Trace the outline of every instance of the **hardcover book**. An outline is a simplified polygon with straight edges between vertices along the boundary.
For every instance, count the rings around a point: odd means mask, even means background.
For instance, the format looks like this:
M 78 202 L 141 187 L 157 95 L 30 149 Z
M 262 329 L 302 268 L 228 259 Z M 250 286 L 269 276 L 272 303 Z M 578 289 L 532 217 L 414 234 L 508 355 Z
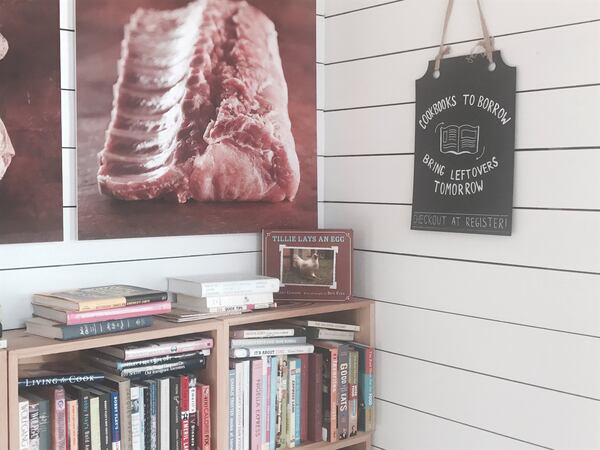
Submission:
M 199 351 L 212 348 L 213 344 L 213 340 L 209 338 L 189 336 L 153 341 L 99 348 L 98 351 L 121 359 L 126 361 L 145 358 L 160 357 L 160 356 L 190 352 Z
M 273 293 L 279 289 L 279 282 L 278 278 L 263 276 L 252 274 L 237 274 L 215 274 L 181 277 L 168 278 L 168 291 L 174 293 L 197 297 L 213 297 L 246 294 Z
M 350 301 L 352 294 L 352 230 L 281 231 L 277 230 L 263 230 L 262 239 L 262 271 L 264 275 L 280 279 L 280 291 L 274 294 L 275 299 L 288 300 L 309 299 L 315 301 Z
M 69 311 L 86 311 L 120 307 L 147 303 L 155 301 L 163 301 L 167 300 L 167 292 L 159 291 L 133 286 L 123 285 L 111 285 L 107 286 L 93 287 L 51 293 L 35 294 L 31 304 Z
M 66 325 L 39 317 L 34 317 L 26 322 L 26 329 L 28 333 L 44 337 L 62 340 L 70 340 L 94 336 L 104 335 L 150 327 L 153 323 L 153 316 L 116 320 L 110 320 L 78 325 Z

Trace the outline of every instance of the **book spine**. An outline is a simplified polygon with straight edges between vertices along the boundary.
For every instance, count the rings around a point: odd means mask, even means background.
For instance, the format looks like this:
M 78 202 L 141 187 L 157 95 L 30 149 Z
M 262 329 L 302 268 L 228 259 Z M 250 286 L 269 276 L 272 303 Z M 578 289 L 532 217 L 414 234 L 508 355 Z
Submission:
M 19 397 L 18 409 L 19 413 L 19 450 L 29 450 L 29 438 L 30 434 L 29 429 L 29 403 L 27 399 Z
M 149 386 L 143 386 L 144 406 L 144 418 L 143 422 L 144 436 L 144 450 L 150 450 L 152 444 L 151 423 L 151 394 Z
M 169 450 L 170 442 L 170 406 L 171 402 L 170 397 L 170 381 L 167 377 L 160 380 L 160 448 L 162 450 Z
M 359 415 L 359 430 L 368 432 L 374 429 L 374 353 L 374 349 L 370 347 L 356 347 L 359 351 L 359 365 L 360 375 L 359 394 L 360 398 Z
M 131 442 L 132 450 L 142 450 L 142 441 L 140 421 L 140 405 L 139 400 L 140 394 L 140 390 L 138 386 L 133 386 L 130 388 L 131 392 L 130 398 L 131 400 Z
M 307 328 L 306 332 L 308 337 L 312 339 L 327 340 L 350 341 L 354 340 L 354 332 L 352 331 L 333 330 L 314 328 Z
M 304 344 L 302 345 L 276 346 L 258 347 L 238 348 L 230 350 L 230 357 L 235 358 L 274 356 L 283 355 L 293 355 L 307 353 L 312 353 L 315 347 L 311 344 Z
M 309 356 L 309 376 L 310 380 L 309 384 L 310 388 L 308 402 L 308 407 L 311 412 L 308 425 L 308 439 L 312 441 L 318 442 L 323 440 L 322 423 L 323 425 L 323 412 L 322 408 L 323 400 L 323 357 L 321 353 L 315 353 Z
M 111 408 L 108 394 L 104 393 L 99 398 L 100 424 L 100 431 L 102 447 L 103 450 L 111 450 L 112 445 L 111 432 Z
M 260 450 L 268 450 L 269 429 L 270 409 L 270 405 L 271 385 L 270 381 L 271 371 L 271 357 L 264 357 L 262 365 L 262 379 L 263 383 L 262 388 L 262 401 L 261 401 L 263 413 L 261 415 L 261 443 Z
M 211 416 L 210 412 L 211 408 L 210 399 L 210 385 L 201 385 L 199 398 L 201 405 L 200 409 L 201 413 L 201 440 L 199 448 L 201 450 L 211 450 L 211 439 L 212 435 L 211 430 Z
M 124 450 L 131 449 L 132 428 L 131 417 L 131 396 L 130 381 L 123 381 L 118 384 L 119 394 L 119 422 L 121 433 L 121 445 Z
M 309 354 L 303 354 L 299 356 L 301 362 L 300 375 L 301 388 L 300 390 L 301 394 L 300 401 L 300 441 L 305 443 L 308 439 L 308 397 L 309 393 L 308 384 L 309 379 L 308 375 L 309 365 Z
M 69 399 L 66 404 L 67 424 L 67 439 L 68 443 L 67 448 L 70 449 L 79 449 L 79 441 L 78 437 L 79 433 L 79 416 L 78 399 Z
M 296 412 L 297 392 L 298 394 L 296 373 L 297 369 L 297 358 L 290 358 L 288 366 L 288 393 L 287 416 L 287 438 L 288 448 L 293 448 L 296 446 L 295 441 Z
M 31 388 L 38 387 L 55 386 L 69 384 L 76 384 L 100 381 L 104 379 L 104 374 L 100 372 L 95 373 L 76 374 L 42 377 L 32 377 L 20 378 L 18 382 L 19 388 Z
M 148 431 L 146 425 L 146 417 L 148 406 L 146 403 L 146 393 L 147 389 L 142 386 L 139 386 L 139 403 L 140 413 L 139 417 L 140 431 L 140 446 L 142 450 L 146 450 L 146 435 Z
M 178 376 L 170 377 L 171 406 L 170 407 L 171 416 L 170 429 L 170 450 L 181 450 L 181 399 L 180 380 Z
M 119 320 L 112 320 L 80 325 L 67 325 L 61 327 L 63 337 L 61 338 L 64 340 L 71 340 L 86 337 L 103 335 L 132 330 L 151 326 L 153 323 L 153 317 L 149 316 L 150 317 L 142 317 Z
M 223 296 L 205 297 L 202 302 L 205 303 L 207 308 L 215 308 L 228 306 L 245 305 L 250 305 L 266 303 L 273 303 L 273 294 L 269 292 L 267 293 L 253 294 L 239 295 Z
M 121 446 L 121 433 L 120 428 L 119 405 L 119 393 L 116 391 L 111 391 L 109 396 L 110 406 L 110 413 L 111 421 L 110 419 L 111 429 L 111 446 L 112 450 L 120 450 Z
M 36 401 L 29 400 L 29 450 L 39 450 L 40 442 L 40 436 L 39 413 L 39 403 Z
M 352 349 L 349 353 L 349 406 L 349 436 L 355 436 L 358 429 L 358 352 Z
M 50 450 L 50 405 L 48 400 L 44 399 L 40 399 L 39 404 L 39 413 L 40 435 L 40 450 Z
M 230 369 L 229 372 L 229 450 L 235 450 L 235 422 L 236 394 L 236 388 L 235 369 Z
M 78 439 L 81 447 L 86 450 L 91 450 L 91 435 L 90 412 L 90 400 L 89 396 L 85 392 L 81 392 L 78 401 L 78 411 L 79 433 Z
M 202 356 L 194 360 L 187 360 L 164 364 L 160 365 L 141 367 L 126 369 L 117 372 L 120 376 L 132 379 L 147 378 L 154 376 L 181 371 L 190 371 L 204 368 L 206 365 L 206 358 Z
M 250 432 L 251 406 L 250 401 L 251 383 L 250 379 L 251 375 L 250 361 L 244 361 L 243 364 L 244 383 L 243 396 L 243 415 L 242 419 L 243 425 L 243 450 L 250 450 Z
M 180 423 L 181 431 L 181 450 L 190 450 L 189 435 L 189 377 L 186 375 L 180 375 L 180 385 L 181 407 L 181 419 Z
M 197 380 L 195 375 L 190 374 L 189 379 L 189 433 L 190 449 L 195 450 L 198 445 L 198 428 L 199 424 L 198 419 L 197 396 Z
M 143 304 L 111 309 L 105 309 L 90 311 L 70 311 L 66 312 L 66 325 L 78 325 L 101 321 L 115 320 L 119 320 L 144 316 L 148 316 L 171 312 L 171 302 L 166 302 Z
M 168 292 L 163 292 L 161 293 L 142 294 L 138 295 L 130 296 L 125 297 L 125 302 L 127 306 L 139 305 L 158 302 L 164 302 L 168 300 Z
M 67 426 L 66 419 L 66 398 L 64 389 L 61 387 L 57 387 L 53 389 L 52 408 L 52 444 L 54 449 L 59 450 L 66 450 L 67 446 L 66 433 Z
M 270 380 L 270 395 L 269 399 L 270 403 L 269 409 L 270 413 L 269 422 L 268 450 L 275 450 L 275 444 L 277 428 L 277 403 L 278 381 L 278 357 L 275 356 L 270 358 L 271 359 Z
M 259 279 L 257 280 L 250 280 L 226 282 L 201 283 L 201 297 L 213 297 L 246 294 L 256 294 L 268 292 L 277 292 L 279 289 L 279 279 Z
M 348 399 L 348 392 L 349 388 L 348 384 L 349 370 L 349 347 L 346 345 L 340 345 L 338 351 L 338 400 L 337 404 L 338 410 L 338 440 L 347 439 L 349 433 L 348 426 L 349 422 Z
M 243 393 L 245 388 L 244 383 L 244 377 L 243 362 L 235 363 L 236 390 L 235 399 L 236 397 L 235 422 L 236 425 L 235 434 L 236 441 L 235 446 L 236 450 L 241 450 L 243 446 Z
M 289 391 L 289 358 L 285 355 L 282 360 L 282 364 L 283 364 L 281 380 L 282 385 L 281 414 L 281 448 L 288 448 L 288 413 Z
M 122 298 L 107 299 L 86 301 L 82 302 L 76 304 L 77 310 L 82 311 L 93 311 L 105 309 L 110 309 L 122 307 L 126 305 L 126 299 Z M 44 307 L 43 303 L 37 303 L 43 305 Z
M 100 418 L 99 401 L 98 397 L 92 395 L 90 398 L 90 415 L 91 437 L 91 446 L 92 450 L 103 449 L 100 432 Z
M 252 361 L 251 366 L 252 366 L 251 383 L 252 387 L 251 398 L 251 428 L 250 432 L 251 436 L 251 450 L 260 450 L 262 444 L 261 437 L 262 432 L 261 428 L 262 404 L 261 406 L 262 396 L 262 359 L 257 359 Z
M 360 326 L 349 324 L 338 323 L 319 321 L 308 320 L 305 325 L 309 327 L 321 328 L 333 330 L 353 331 L 360 331 Z
M 149 384 L 150 398 L 150 432 L 151 438 L 149 450 L 158 450 L 158 389 L 156 381 L 152 380 Z
M 244 348 L 258 346 L 260 347 L 278 345 L 293 345 L 306 344 L 306 336 L 294 336 L 290 337 L 286 337 L 257 339 L 230 339 L 230 348 Z
M 295 335 L 295 329 L 291 328 L 289 329 L 247 329 L 235 330 L 231 333 L 231 337 L 238 339 L 250 339 L 267 338 L 286 337 L 290 337 Z
M 301 376 L 301 372 L 302 360 L 298 358 L 296 361 L 296 371 L 295 375 L 296 389 L 295 402 L 294 406 L 295 410 L 294 415 L 295 420 L 294 431 L 294 437 L 295 447 L 299 447 L 301 444 L 301 405 L 302 393 Z
M 212 348 L 213 343 L 212 339 L 204 338 L 196 341 L 182 342 L 174 342 L 154 343 L 144 347 L 128 348 L 125 350 L 124 359 L 125 361 L 163 356 L 167 354 L 174 354 L 200 351 L 206 349 Z

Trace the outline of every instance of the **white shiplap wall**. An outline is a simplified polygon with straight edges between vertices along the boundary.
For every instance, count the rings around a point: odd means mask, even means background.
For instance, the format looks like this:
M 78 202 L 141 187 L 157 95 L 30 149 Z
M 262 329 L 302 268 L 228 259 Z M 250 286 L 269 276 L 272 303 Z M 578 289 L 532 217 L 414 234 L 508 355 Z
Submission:
M 324 202 L 325 225 L 355 228 L 355 293 L 377 300 L 377 427 L 373 447 L 388 450 L 496 449 L 500 450 L 541 448 L 588 450 L 600 448 L 600 107 L 600 2 L 596 0 L 482 0 L 489 26 L 506 63 L 517 66 L 517 109 L 513 237 L 463 235 L 410 230 L 414 152 L 414 84 L 436 53 L 447 0 L 324 0 L 325 19 Z M 481 34 L 475 0 L 458 0 L 447 32 L 453 55 L 469 53 Z
M 237 272 L 257 272 L 260 267 L 260 240 L 257 234 L 216 235 L 129 239 L 97 241 L 77 241 L 76 117 L 75 18 L 75 0 L 60 0 L 62 116 L 64 242 L 4 245 L 0 246 L 0 304 L 2 308 L 2 322 L 6 329 L 21 327 L 31 313 L 29 304 L 32 293 L 84 286 L 118 283 L 129 283 L 155 288 L 165 289 L 167 276 L 198 273 Z M 323 53 L 323 19 L 322 14 L 316 16 L 318 32 L 317 62 L 322 62 L 320 58 Z M 319 97 L 318 102 L 322 111 L 323 95 L 323 64 L 317 64 Z M 319 112 L 318 137 L 319 146 L 323 143 L 323 115 Z M 320 156 L 318 169 L 321 180 L 324 160 Z M 320 181 L 318 196 L 322 198 L 324 184 Z M 319 205 L 319 217 L 322 217 L 323 204 Z

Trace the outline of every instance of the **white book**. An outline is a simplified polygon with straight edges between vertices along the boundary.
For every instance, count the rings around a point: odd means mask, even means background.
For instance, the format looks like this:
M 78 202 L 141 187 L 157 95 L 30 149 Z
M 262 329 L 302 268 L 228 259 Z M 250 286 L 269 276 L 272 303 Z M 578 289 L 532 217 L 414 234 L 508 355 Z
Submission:
M 297 363 L 296 359 L 289 359 L 288 372 L 288 391 L 287 414 L 287 420 L 288 448 L 295 448 L 295 438 L 296 432 L 295 428 L 296 422 L 296 402 L 298 401 L 297 396 L 297 384 L 296 379 Z
M 230 349 L 230 358 L 260 357 L 265 356 L 274 356 L 312 353 L 314 353 L 314 346 L 311 344 L 300 344 L 298 345 L 281 345 L 258 347 L 251 347 Z
M 285 322 L 293 323 L 292 324 L 304 327 L 311 327 L 328 329 L 335 330 L 355 331 L 356 332 L 360 331 L 360 327 L 359 325 L 340 323 L 301 319 L 289 319 Z
M 234 330 L 230 332 L 230 337 L 239 339 L 252 338 L 262 338 L 285 337 L 294 336 L 296 331 L 294 328 L 277 328 L 269 329 L 251 328 L 246 329 L 240 329 Z
M 92 449 L 101 449 L 102 447 L 100 425 L 100 412 L 99 397 L 94 396 L 90 396 L 90 415 L 91 437 L 91 443 Z
M 18 410 L 19 414 L 19 450 L 29 450 L 29 437 L 30 439 L 29 430 L 29 402 L 26 398 L 19 396 Z
M 132 450 L 143 450 L 142 443 L 141 427 L 140 418 L 140 390 L 138 386 L 133 386 L 130 388 L 131 394 L 131 426 L 132 434 L 131 436 Z
M 262 338 L 235 339 L 231 339 L 230 344 L 231 348 L 251 347 L 258 346 L 281 345 L 287 345 L 306 344 L 306 336 L 292 336 L 290 337 Z
M 250 274 L 243 274 L 219 274 L 177 277 L 168 278 L 168 290 L 175 293 L 184 294 L 197 297 L 209 297 L 274 292 L 278 292 L 280 285 L 280 281 L 276 278 Z
M 235 434 L 235 439 L 236 445 L 235 450 L 242 450 L 243 446 L 243 398 L 242 394 L 244 391 L 244 362 L 239 362 L 235 364 L 235 378 L 236 386 L 235 384 L 236 393 L 235 397 L 236 401 L 235 418 L 236 427 Z
M 226 296 L 200 297 L 192 296 L 184 294 L 176 294 L 178 304 L 193 306 L 198 310 L 203 307 L 209 313 L 211 308 L 219 308 L 231 306 L 238 306 L 262 304 L 270 304 L 274 301 L 272 292 L 263 292 L 265 293 L 232 295 Z
M 242 450 L 250 450 L 250 411 L 251 407 L 250 402 L 250 393 L 251 389 L 250 382 L 250 361 L 247 360 L 243 362 L 243 393 L 242 391 L 243 399 L 243 443 Z
M 159 380 L 160 398 L 160 407 L 159 416 L 160 430 L 159 434 L 160 438 L 159 447 L 162 450 L 169 450 L 170 444 L 170 382 L 169 378 L 164 378 Z
M 307 327 L 306 330 L 307 336 L 312 339 L 325 340 L 352 341 L 353 341 L 355 336 L 353 331 L 335 330 L 321 328 L 317 328 Z

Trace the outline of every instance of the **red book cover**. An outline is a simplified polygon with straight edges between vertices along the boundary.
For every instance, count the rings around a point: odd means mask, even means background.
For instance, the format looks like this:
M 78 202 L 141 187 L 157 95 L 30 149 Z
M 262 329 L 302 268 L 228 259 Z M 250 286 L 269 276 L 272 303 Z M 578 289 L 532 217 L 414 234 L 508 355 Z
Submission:
M 189 410 L 189 377 L 186 375 L 180 375 L 180 394 L 181 402 L 180 400 L 181 410 L 181 420 L 180 424 L 181 430 L 181 450 L 190 450 Z
M 198 446 L 199 450 L 211 450 L 211 429 L 210 406 L 210 385 L 198 385 L 197 406 L 199 417 L 200 441 Z
M 51 395 L 52 439 L 53 450 L 67 450 L 67 417 L 65 391 L 62 386 L 61 386 L 50 389 Z
M 309 369 L 308 373 L 309 383 L 308 409 L 311 411 L 310 418 L 308 422 L 308 440 L 317 442 L 322 441 L 322 418 L 323 382 L 323 355 L 319 353 L 309 354 Z
M 309 354 L 301 354 L 299 357 L 301 361 L 301 400 L 301 422 L 300 420 L 301 427 L 300 434 L 301 442 L 306 442 L 308 439 L 308 408 L 309 386 L 308 382 L 309 358 Z
M 250 434 L 251 438 L 250 450 L 261 450 L 262 445 L 261 434 L 262 402 L 262 391 L 263 387 L 262 376 L 262 359 L 256 359 L 251 361 L 252 366 L 251 369 L 251 426 Z
M 65 311 L 66 325 L 75 325 L 95 322 L 107 320 L 117 320 L 145 316 L 163 314 L 171 311 L 171 302 L 166 301 L 156 302 L 110 309 L 106 309 L 80 312 L 76 311 Z

